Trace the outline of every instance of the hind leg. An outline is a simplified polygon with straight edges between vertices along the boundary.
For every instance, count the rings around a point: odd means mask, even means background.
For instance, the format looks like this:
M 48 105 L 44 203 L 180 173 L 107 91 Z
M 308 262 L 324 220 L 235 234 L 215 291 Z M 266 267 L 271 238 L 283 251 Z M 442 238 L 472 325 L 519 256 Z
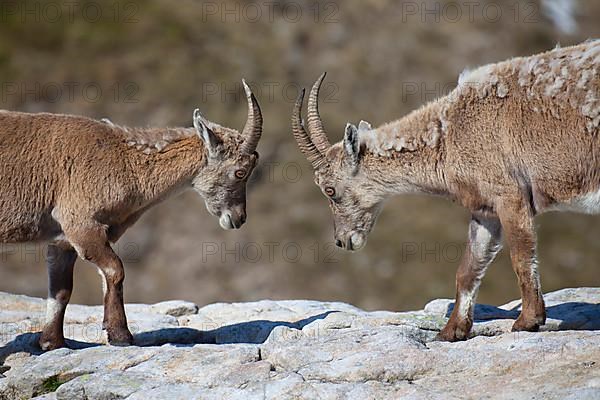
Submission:
M 133 337 L 128 328 L 124 307 L 123 296 L 124 267 L 120 259 L 112 249 L 107 238 L 107 231 L 106 227 L 93 221 L 85 223 L 80 222 L 78 226 L 64 223 L 62 225 L 67 238 L 76 250 L 80 257 L 93 263 L 98 267 L 103 277 L 104 289 L 104 315 L 103 326 L 106 331 L 109 343 L 115 345 L 127 345 L 133 343 Z
M 537 331 L 541 325 L 545 325 L 546 315 L 545 306 L 542 294 L 539 275 L 537 270 L 536 237 L 532 212 L 524 201 L 517 201 L 503 204 L 499 214 L 510 251 L 512 265 L 520 287 L 522 302 L 522 311 L 512 328 L 513 331 Z
M 64 314 L 71 295 L 73 284 L 73 268 L 77 256 L 75 250 L 70 246 L 66 244 L 49 244 L 47 254 L 47 265 L 49 285 L 47 304 L 46 321 L 39 341 L 40 347 L 44 350 L 51 350 L 65 346 L 65 342 L 63 330 Z

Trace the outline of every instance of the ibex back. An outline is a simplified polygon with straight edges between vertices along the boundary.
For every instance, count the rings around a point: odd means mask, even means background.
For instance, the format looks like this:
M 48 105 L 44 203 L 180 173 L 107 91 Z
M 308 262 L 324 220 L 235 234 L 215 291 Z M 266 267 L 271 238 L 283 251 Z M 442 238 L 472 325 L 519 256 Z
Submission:
M 452 341 L 466 338 L 472 326 L 475 300 L 483 274 L 502 246 L 501 231 L 505 235 L 521 291 L 523 309 L 512 330 L 535 331 L 545 322 L 546 315 L 537 269 L 534 215 L 551 210 L 569 210 L 590 213 L 600 213 L 600 140 L 598 136 L 600 121 L 600 41 L 591 41 L 580 45 L 486 66 L 460 76 L 458 87 L 449 95 L 429 104 L 399 120 L 374 129 L 362 120 L 358 127 L 347 124 L 343 142 L 330 145 L 318 112 L 318 94 L 323 76 L 314 84 L 308 103 L 308 135 L 300 118 L 303 93 L 296 103 L 292 119 L 293 133 L 301 149 L 315 168 L 315 181 L 329 201 L 334 218 L 334 232 L 337 245 L 349 250 L 362 249 L 385 199 L 392 195 L 406 193 L 420 193 L 444 196 L 463 205 L 471 212 L 467 248 L 456 276 L 457 288 L 455 306 L 447 325 L 439 335 L 440 339 Z
M 123 303 L 123 264 L 110 246 L 150 207 L 170 196 L 191 187 L 203 197 L 210 213 L 218 217 L 221 226 L 226 229 L 239 228 L 246 220 L 246 183 L 258 160 L 256 149 L 262 130 L 262 115 L 256 99 L 244 81 L 248 102 L 248 119 L 242 132 L 220 126 L 207 120 L 196 110 L 193 116 L 194 128 L 130 128 L 118 126 L 109 121 L 98 121 L 82 117 L 50 114 L 32 114 L 4 111 L 0 112 L 0 157 L 2 194 L 0 198 L 0 242 L 50 241 L 47 258 L 49 281 L 49 293 L 46 322 L 40 340 L 41 347 L 46 350 L 64 346 L 63 325 L 65 308 L 71 296 L 74 264 L 77 256 L 92 262 L 98 267 L 104 282 L 104 326 L 110 344 L 131 344 L 133 338 L 128 328 Z

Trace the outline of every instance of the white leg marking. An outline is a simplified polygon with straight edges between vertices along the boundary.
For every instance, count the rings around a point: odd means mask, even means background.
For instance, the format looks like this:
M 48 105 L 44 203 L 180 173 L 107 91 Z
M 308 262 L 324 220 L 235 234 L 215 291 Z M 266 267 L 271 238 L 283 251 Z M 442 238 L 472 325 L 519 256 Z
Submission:
M 531 276 L 538 290 L 541 290 L 540 275 L 539 277 L 538 264 L 537 257 L 533 257 L 532 261 L 531 262 Z
M 471 252 L 474 258 L 481 266 L 481 275 L 485 274 L 486 269 L 495 257 L 502 247 L 501 240 L 495 239 L 490 231 L 483 225 L 477 225 L 475 235 L 475 239 L 471 246 Z
M 475 260 L 480 261 L 487 257 L 489 252 L 489 245 L 492 239 L 492 235 L 487 228 L 482 225 L 478 224 L 474 233 L 474 240 L 471 244 L 471 252 Z
M 459 303 L 458 314 L 461 320 L 466 318 L 472 314 L 482 277 L 484 276 L 487 269 L 501 248 L 501 240 L 495 237 L 486 226 L 482 224 L 477 224 L 471 244 L 471 254 L 473 258 L 474 268 L 472 272 L 475 276 L 473 286 L 470 290 L 466 290 L 459 293 Z
M 107 281 L 105 276 L 102 271 L 98 268 L 97 267 L 97 271 L 100 276 L 102 280 L 103 297 L 104 296 L 106 296 L 107 290 Z
M 470 311 L 474 304 L 473 303 L 475 296 L 476 289 L 474 290 L 461 292 L 459 295 L 459 306 L 458 313 L 460 318 L 463 319 L 469 315 Z
M 53 322 L 58 316 L 61 312 L 63 307 L 56 299 L 52 298 L 48 298 L 47 300 L 46 313 L 46 323 L 49 324 Z

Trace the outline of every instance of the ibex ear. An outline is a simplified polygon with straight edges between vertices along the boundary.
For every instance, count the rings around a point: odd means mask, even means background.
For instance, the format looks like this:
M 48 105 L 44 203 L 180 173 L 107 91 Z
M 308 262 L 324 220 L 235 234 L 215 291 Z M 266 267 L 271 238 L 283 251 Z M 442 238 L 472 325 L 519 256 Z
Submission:
M 193 124 L 195 128 L 198 135 L 203 142 L 207 149 L 210 156 L 216 155 L 217 151 L 217 147 L 220 142 L 219 138 L 214 134 L 214 132 L 207 127 L 207 122 L 200 112 L 199 109 L 195 109 L 193 115 Z
M 357 169 L 359 162 L 359 158 L 360 146 L 357 127 L 352 124 L 347 123 L 345 130 L 344 141 L 344 148 L 347 155 L 353 167 Z

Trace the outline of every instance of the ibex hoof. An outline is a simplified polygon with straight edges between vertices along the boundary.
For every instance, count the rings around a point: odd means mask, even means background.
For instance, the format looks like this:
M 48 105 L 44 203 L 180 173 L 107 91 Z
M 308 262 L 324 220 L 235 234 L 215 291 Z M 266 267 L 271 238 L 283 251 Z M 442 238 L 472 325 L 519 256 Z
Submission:
M 107 332 L 108 339 L 108 343 L 113 346 L 128 346 L 134 343 L 133 335 L 127 329 L 123 330 L 110 330 L 110 328 Z
M 440 341 L 453 342 L 466 340 L 468 336 L 469 329 L 459 327 L 454 325 L 447 324 L 438 334 L 435 340 Z
M 545 323 L 545 317 L 536 318 L 538 317 L 530 318 L 525 318 L 521 315 L 514 323 L 511 330 L 514 332 L 524 331 L 535 332 L 539 331 L 539 327 Z
M 64 338 L 58 338 L 49 336 L 42 334 L 38 342 L 40 347 L 42 351 L 49 351 L 61 348 L 66 347 Z

